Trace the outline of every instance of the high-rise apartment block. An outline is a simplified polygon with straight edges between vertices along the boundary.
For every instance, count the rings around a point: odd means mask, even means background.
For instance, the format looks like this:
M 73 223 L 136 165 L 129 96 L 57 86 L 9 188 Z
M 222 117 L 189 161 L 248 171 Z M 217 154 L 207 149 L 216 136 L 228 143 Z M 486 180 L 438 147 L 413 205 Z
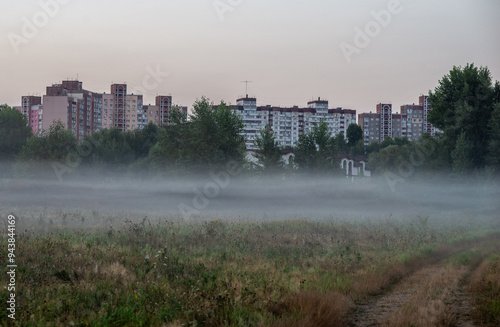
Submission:
M 43 106 L 42 97 L 30 96 L 23 96 L 19 109 L 28 119 L 35 134 L 42 130 L 48 130 L 54 121 L 60 120 L 67 129 L 72 131 L 79 143 L 87 136 L 104 128 L 117 128 L 123 131 L 141 129 L 150 122 L 160 125 L 168 124 L 169 111 L 172 106 L 172 96 L 158 96 L 156 100 L 159 109 L 157 115 L 153 115 L 154 110 L 144 110 L 143 105 L 143 95 L 127 94 L 127 84 L 111 84 L 111 93 L 97 93 L 83 89 L 83 82 L 76 80 L 68 80 L 58 84 L 54 84 L 46 88 L 46 93 L 43 97 Z M 187 115 L 187 107 L 182 107 L 183 112 Z
M 127 94 L 127 84 L 113 84 L 111 87 L 111 94 L 102 94 L 103 104 L 103 109 L 102 128 L 117 128 L 122 131 L 141 129 L 148 123 L 143 120 L 143 96 L 141 95 Z
M 373 113 L 365 113 L 359 114 L 358 119 L 358 123 L 361 127 L 363 131 L 364 140 L 364 144 L 367 145 L 373 142 L 380 142 L 381 125 L 380 121 L 381 115 L 377 113 Z
M 43 98 L 42 128 L 46 131 L 55 120 L 60 120 L 67 129 L 71 130 L 79 142 L 85 137 L 101 129 L 102 99 L 101 94 L 96 93 L 83 89 L 81 81 L 64 81 L 60 84 L 54 84 L 46 88 L 46 94 Z
M 22 105 L 18 107 L 13 107 L 18 110 L 27 118 L 28 124 L 32 129 L 34 135 L 38 135 L 42 127 L 41 125 L 42 103 L 42 98 L 39 96 L 23 96 L 21 102 Z
M 299 108 L 298 106 L 290 107 L 257 106 L 257 99 L 248 96 L 238 99 L 235 106 L 230 107 L 238 113 L 244 124 L 245 141 L 247 150 L 253 150 L 257 149 L 255 141 L 258 136 L 260 131 L 267 126 L 273 131 L 276 141 L 283 147 L 292 147 L 297 145 L 300 135 L 309 132 L 314 126 L 323 121 L 327 124 L 332 136 L 334 136 L 340 133 L 344 134 L 349 124 L 356 123 L 356 110 L 338 108 L 334 109 L 328 109 L 328 101 L 319 99 L 309 102 L 307 107 L 303 108 Z
M 425 132 L 433 136 L 439 131 L 433 125 L 428 122 L 427 118 L 431 108 L 428 96 L 423 95 L 419 97 L 419 104 L 409 104 L 401 106 L 400 113 L 392 113 L 392 104 L 378 104 L 376 113 L 365 113 L 359 114 L 359 124 L 363 130 L 364 140 L 364 144 L 367 145 L 373 142 L 382 142 L 388 136 L 392 138 L 399 137 L 406 137 L 411 141 L 415 141 L 422 137 Z
M 165 126 L 171 124 L 170 119 L 170 114 L 172 107 L 172 96 L 157 96 L 155 99 L 155 105 L 143 105 L 143 111 L 142 116 L 145 123 L 143 124 L 145 125 L 150 122 L 152 122 L 159 126 Z M 188 108 L 184 106 L 178 106 L 185 119 L 187 120 Z

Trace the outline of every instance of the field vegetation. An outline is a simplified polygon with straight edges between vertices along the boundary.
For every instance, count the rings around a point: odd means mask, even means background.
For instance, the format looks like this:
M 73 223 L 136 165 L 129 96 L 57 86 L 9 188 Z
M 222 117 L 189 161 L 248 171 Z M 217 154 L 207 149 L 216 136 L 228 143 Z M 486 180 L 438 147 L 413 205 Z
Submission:
M 396 283 L 420 268 L 446 260 L 440 280 L 430 280 L 389 320 L 406 324 L 408 320 L 422 324 L 421 315 L 411 307 L 416 303 L 433 303 L 444 299 L 446 294 L 433 294 L 433 284 L 458 282 L 465 266 L 475 266 L 466 288 L 475 303 L 474 320 L 494 326 L 499 320 L 499 224 L 493 220 L 475 221 L 468 219 L 434 219 L 427 217 L 408 217 L 400 220 L 392 217 L 376 220 L 345 221 L 332 218 L 317 220 L 297 218 L 255 222 L 240 218 L 228 221 L 219 219 L 195 222 L 182 222 L 173 217 L 119 217 L 97 212 L 58 211 L 25 214 L 26 220 L 19 219 L 16 258 L 18 263 L 17 292 L 18 308 L 17 325 L 24 326 L 327 326 L 346 324 L 358 304 L 385 293 Z M 0 316 L 1 325 L 7 326 L 6 311 L 2 309 Z M 1 242 L 0 252 L 2 256 L 7 253 L 6 242 Z M 453 322 L 453 314 L 438 322 Z M 6 275 L 5 267 L 0 267 L 2 281 Z M 0 300 L 5 303 L 7 295 L 3 290 Z

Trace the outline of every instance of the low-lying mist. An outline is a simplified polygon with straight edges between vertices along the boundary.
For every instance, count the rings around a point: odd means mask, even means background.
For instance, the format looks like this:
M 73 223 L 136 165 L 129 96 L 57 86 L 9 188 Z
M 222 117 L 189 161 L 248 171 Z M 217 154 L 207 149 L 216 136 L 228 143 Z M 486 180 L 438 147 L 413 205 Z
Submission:
M 96 214 L 115 216 L 114 223 L 126 220 L 154 219 L 159 221 L 168 220 L 200 221 L 220 218 L 226 220 L 252 220 L 259 221 L 275 219 L 348 220 L 383 219 L 391 218 L 400 219 L 420 217 L 434 217 L 450 219 L 465 217 L 473 221 L 478 218 L 498 219 L 500 192 L 499 185 L 483 185 L 441 181 L 421 182 L 409 181 L 399 184 L 392 190 L 384 179 L 357 179 L 305 176 L 286 178 L 277 175 L 246 178 L 233 177 L 226 173 L 214 174 L 207 173 L 205 177 L 194 177 L 176 178 L 172 180 L 142 181 L 137 179 L 115 180 L 92 179 L 67 181 L 21 180 L 12 179 L 0 181 L 0 205 L 4 214 L 14 213 L 20 215 L 28 224 L 30 219 L 45 215 L 49 217 L 75 212 L 92 212 Z M 86 223 L 93 223 L 88 218 Z

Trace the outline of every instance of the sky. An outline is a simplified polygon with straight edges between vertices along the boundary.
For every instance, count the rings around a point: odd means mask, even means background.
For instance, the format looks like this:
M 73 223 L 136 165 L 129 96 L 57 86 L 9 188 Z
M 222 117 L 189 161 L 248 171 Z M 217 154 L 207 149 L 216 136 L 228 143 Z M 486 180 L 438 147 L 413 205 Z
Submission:
M 306 106 L 307 102 L 320 97 L 329 101 L 330 108 L 340 107 L 354 109 L 359 113 L 374 111 L 377 103 L 390 102 L 396 112 L 401 105 L 417 102 L 419 96 L 436 88 L 439 80 L 454 67 L 471 63 L 489 68 L 494 80 L 500 80 L 500 19 L 500 1 L 496 0 L 433 0 L 365 0 L 351 1 L 329 0 L 120 0 L 0 0 L 0 103 L 20 105 L 22 95 L 44 95 L 46 86 L 68 79 L 80 79 L 85 89 L 96 92 L 109 92 L 111 83 L 127 83 L 130 91 L 144 95 L 144 104 L 153 103 L 156 95 L 172 95 L 174 103 L 191 107 L 195 100 L 204 95 L 217 104 L 222 100 L 232 104 L 246 92 L 244 80 L 248 80 L 248 94 L 257 98 L 258 105 L 291 106 Z

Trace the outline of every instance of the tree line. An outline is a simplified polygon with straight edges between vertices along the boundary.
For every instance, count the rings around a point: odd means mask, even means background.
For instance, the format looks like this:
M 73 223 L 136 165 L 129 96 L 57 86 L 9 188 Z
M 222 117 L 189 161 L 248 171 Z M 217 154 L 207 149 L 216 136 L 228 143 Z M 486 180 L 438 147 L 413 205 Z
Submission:
M 300 135 L 298 145 L 292 149 L 284 149 L 279 146 L 271 129 L 267 126 L 261 130 L 256 140 L 255 160 L 249 160 L 246 154 L 244 132 L 244 126 L 239 116 L 224 101 L 215 107 L 208 99 L 203 97 L 194 103 L 192 113 L 187 120 L 178 108 L 173 108 L 169 114 L 170 123 L 166 126 L 159 127 L 151 123 L 140 130 L 122 132 L 115 128 L 101 130 L 87 137 L 79 144 L 71 132 L 60 122 L 56 122 L 46 131 L 37 136 L 33 135 L 25 117 L 18 111 L 4 105 L 0 107 L 0 155 L 5 168 L 1 170 L 4 176 L 37 177 L 54 175 L 54 169 L 59 176 L 84 176 L 90 174 L 101 176 L 128 175 L 149 178 L 160 176 L 177 176 L 223 169 L 230 163 L 239 167 L 245 172 L 258 175 L 270 173 L 278 175 L 309 173 L 334 176 L 343 174 L 340 168 L 340 156 L 349 155 L 368 158 L 368 166 L 377 174 L 408 178 L 441 174 L 464 177 L 479 175 L 497 176 L 500 171 L 500 86 L 498 81 L 493 83 L 489 69 L 468 64 L 464 67 L 455 67 L 439 81 L 438 85 L 429 95 L 432 109 L 427 120 L 442 131 L 433 137 L 426 134 L 414 143 L 405 138 L 387 138 L 382 142 L 364 146 L 362 128 L 355 124 L 348 126 L 345 137 L 341 134 L 332 137 L 325 122 L 318 123 L 308 132 Z M 288 161 L 284 159 L 285 150 L 291 150 L 293 154 Z

